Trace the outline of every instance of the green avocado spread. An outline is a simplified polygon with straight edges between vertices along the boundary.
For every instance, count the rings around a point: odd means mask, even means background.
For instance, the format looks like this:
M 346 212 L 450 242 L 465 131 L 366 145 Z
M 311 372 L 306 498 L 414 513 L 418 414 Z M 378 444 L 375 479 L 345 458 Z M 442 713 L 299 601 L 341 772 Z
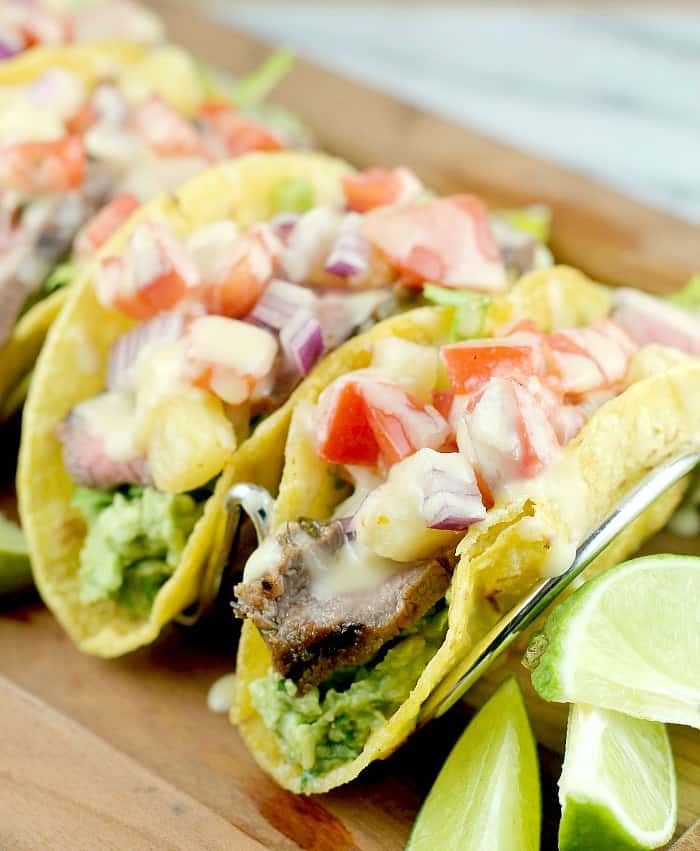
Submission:
M 79 573 L 81 602 L 88 604 L 103 599 L 114 599 L 138 615 L 147 614 L 160 587 L 175 571 L 190 534 L 202 511 L 202 506 L 189 494 L 166 494 L 149 487 L 130 486 L 115 492 L 79 487 L 74 491 L 73 504 L 82 514 L 88 530 L 81 552 Z
M 337 672 L 326 682 L 302 695 L 298 694 L 294 682 L 283 678 L 274 671 L 250 684 L 251 699 L 266 727 L 274 734 L 285 760 L 303 770 L 302 783 L 358 756 L 361 752 L 372 731 L 393 714 L 408 697 L 426 666 L 443 642 L 447 627 L 447 608 L 438 610 L 434 610 L 400 635 L 392 645 L 386 647 L 364 666 L 348 667 Z

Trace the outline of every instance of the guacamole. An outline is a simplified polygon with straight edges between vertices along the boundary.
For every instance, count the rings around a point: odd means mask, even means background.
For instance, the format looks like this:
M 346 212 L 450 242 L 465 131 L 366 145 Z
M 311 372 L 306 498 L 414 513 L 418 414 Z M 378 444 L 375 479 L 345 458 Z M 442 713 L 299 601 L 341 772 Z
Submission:
M 250 685 L 252 702 L 266 726 L 273 733 L 286 760 L 302 768 L 307 778 L 325 773 L 360 754 L 371 732 L 394 713 L 407 698 L 427 664 L 443 642 L 447 627 L 447 609 L 443 607 L 438 611 L 434 610 L 363 666 L 345 668 L 335 673 L 332 678 L 303 695 L 298 695 L 295 684 L 273 671 Z
M 189 494 L 166 494 L 149 487 L 131 486 L 115 492 L 78 487 L 75 491 L 72 504 L 81 512 L 88 529 L 80 556 L 81 601 L 85 604 L 108 598 L 116 600 L 139 615 L 147 614 L 158 591 L 177 566 L 189 536 L 202 511 L 202 506 Z

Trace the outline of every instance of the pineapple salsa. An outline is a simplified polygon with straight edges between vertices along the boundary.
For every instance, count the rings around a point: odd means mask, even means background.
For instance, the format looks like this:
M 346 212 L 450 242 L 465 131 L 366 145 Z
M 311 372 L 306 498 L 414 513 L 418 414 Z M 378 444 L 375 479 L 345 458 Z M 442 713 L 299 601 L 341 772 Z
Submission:
M 109 597 L 132 609 L 146 613 L 159 588 L 176 567 L 201 509 L 189 495 L 217 477 L 256 419 L 280 406 L 321 356 L 373 322 L 445 288 L 475 286 L 483 292 L 499 292 L 507 288 L 512 269 L 502 258 L 510 232 L 495 234 L 484 204 L 472 197 L 433 198 L 410 171 L 400 168 L 345 175 L 336 203 L 317 204 L 310 179 L 293 177 L 280 181 L 271 196 L 277 209 L 273 216 L 242 231 L 233 220 L 213 221 L 183 237 L 163 221 L 144 219 L 136 224 L 124 249 L 116 257 L 103 254 L 95 266 L 94 285 L 99 303 L 136 321 L 132 329 L 115 340 L 108 357 L 106 385 L 101 393 L 76 405 L 58 428 L 65 467 L 77 487 L 74 501 L 89 528 L 81 555 L 81 596 L 85 604 Z M 398 235 L 410 228 L 416 241 L 431 250 L 409 251 Z M 429 264 L 432 291 L 423 293 Z M 540 255 L 532 251 L 526 266 Z

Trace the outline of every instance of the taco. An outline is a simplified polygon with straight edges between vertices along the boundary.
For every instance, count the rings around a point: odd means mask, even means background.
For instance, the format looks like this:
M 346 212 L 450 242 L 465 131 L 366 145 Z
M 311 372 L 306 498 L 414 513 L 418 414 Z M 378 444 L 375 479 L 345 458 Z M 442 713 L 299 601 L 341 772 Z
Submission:
M 20 505 L 40 591 L 82 649 L 102 655 L 117 655 L 154 639 L 163 625 L 199 597 L 199 585 L 221 548 L 223 498 L 232 480 L 253 480 L 274 491 L 282 471 L 285 436 L 298 396 L 335 378 L 336 361 L 315 363 L 362 328 L 428 299 L 459 303 L 431 312 L 445 336 L 464 322 L 482 322 L 489 297 L 466 288 L 501 289 L 509 287 L 509 271 L 501 257 L 508 245 L 532 245 L 532 258 L 549 257 L 534 237 L 506 230 L 505 248 L 497 248 L 484 206 L 470 196 L 435 200 L 406 169 L 355 174 L 345 163 L 317 154 L 274 153 L 249 156 L 211 169 L 175 192 L 142 207 L 98 254 L 70 297 L 43 353 L 25 415 L 19 479 Z M 421 244 L 422 257 L 396 260 L 379 248 L 387 233 L 408 221 Z M 432 250 L 435 279 L 454 288 L 425 285 L 415 264 L 426 261 Z M 409 333 L 400 316 L 378 326 L 375 334 Z
M 564 570 L 581 542 L 632 484 L 659 462 L 698 444 L 700 431 L 700 360 L 658 345 L 640 347 L 610 316 L 611 294 L 571 270 L 556 268 L 526 275 L 508 294 L 493 299 L 480 338 L 449 342 L 429 309 L 404 315 L 405 330 L 379 340 L 359 337 L 329 357 L 340 376 L 324 386 L 318 382 L 297 400 L 287 440 L 284 469 L 268 535 L 247 562 L 236 592 L 235 610 L 244 622 L 238 653 L 236 691 L 231 717 L 259 764 L 286 789 L 307 794 L 325 792 L 356 777 L 371 761 L 389 756 L 434 709 L 432 701 L 473 644 L 544 575 Z M 659 499 L 590 569 L 594 572 L 622 558 L 665 523 L 682 496 L 684 482 Z
M 8 416 L 23 400 L 27 379 L 48 328 L 63 303 L 65 291 L 79 269 L 145 199 L 175 188 L 213 162 L 255 150 L 272 150 L 304 143 L 307 139 L 289 120 L 282 126 L 273 114 L 273 127 L 255 104 L 255 116 L 232 105 L 263 93 L 288 65 L 286 54 L 274 57 L 239 87 L 200 67 L 188 54 L 171 46 L 148 48 L 132 43 L 105 43 L 98 46 L 79 45 L 54 48 L 36 48 L 0 66 L 0 221 L 2 270 L 0 274 L 0 419 Z
M 87 3 L 74 0 L 44 0 L 29 3 L 24 0 L 5 0 L 0 7 L 0 27 L 2 34 L 0 45 L 0 63 L 39 46 L 56 46 L 74 42 L 105 42 L 111 40 L 117 31 L 123 40 L 143 44 L 154 44 L 164 40 L 164 28 L 156 13 L 131 0 L 91 0 Z

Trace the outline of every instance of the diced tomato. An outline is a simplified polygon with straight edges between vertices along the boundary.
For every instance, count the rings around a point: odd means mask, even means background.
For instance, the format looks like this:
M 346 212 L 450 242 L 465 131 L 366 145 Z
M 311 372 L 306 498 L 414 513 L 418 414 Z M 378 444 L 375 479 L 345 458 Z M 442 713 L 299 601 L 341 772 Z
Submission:
M 329 386 L 320 396 L 318 410 L 321 429 L 319 443 L 319 452 L 322 458 L 332 463 L 367 466 L 377 466 L 380 452 L 379 444 L 369 423 L 365 401 L 358 383 L 350 380 L 342 380 Z
M 282 149 L 283 145 L 278 138 L 258 122 L 244 115 L 227 103 L 216 101 L 208 101 L 200 106 L 199 115 L 209 134 L 223 145 L 224 155 L 235 157 L 253 151 L 273 151 Z
M 371 168 L 371 169 L 344 177 L 342 181 L 347 207 L 355 212 L 364 213 L 377 207 L 389 205 L 397 201 L 401 188 L 401 181 L 395 171 L 382 168 Z
M 399 386 L 392 383 L 356 374 L 355 378 L 341 379 L 325 390 L 319 401 L 319 415 L 322 436 L 319 442 L 321 456 L 336 463 L 355 464 L 375 466 L 380 459 L 389 466 L 412 454 L 420 448 L 440 448 L 450 436 L 450 429 L 444 418 L 430 405 L 424 406 Z
M 355 212 L 364 213 L 376 208 L 393 204 L 413 202 L 424 190 L 421 183 L 411 171 L 403 166 L 392 170 L 381 168 L 372 168 L 343 178 L 343 187 L 347 207 Z
M 173 269 L 169 269 L 161 274 L 146 286 L 130 292 L 118 293 L 115 297 L 112 305 L 114 309 L 134 318 L 141 320 L 149 319 L 164 310 L 170 309 L 184 297 L 186 290 L 185 284 Z
M 598 332 L 608 337 L 616 343 L 619 348 L 629 356 L 631 356 L 637 352 L 639 348 L 638 344 L 622 326 L 613 320 L 606 318 L 601 318 L 594 323 L 591 327 Z M 668 306 L 666 303 L 662 302 L 662 310 Z
M 418 448 L 411 443 L 402 419 L 396 412 L 368 406 L 367 413 L 370 426 L 380 448 L 381 455 L 390 466 L 414 453 Z M 417 403 L 414 407 L 419 410 Z
M 401 206 L 381 209 L 368 213 L 362 224 L 363 234 L 399 268 L 409 285 L 420 286 L 427 280 L 449 287 L 501 292 L 507 285 L 506 273 L 491 231 L 486 209 L 479 201 L 468 196 L 457 196 Z
M 130 216 L 139 206 L 139 200 L 130 193 L 121 193 L 106 205 L 83 227 L 76 238 L 74 245 L 74 252 L 78 257 L 85 258 L 92 256 Z
M 509 377 L 525 377 L 538 374 L 538 363 L 535 351 L 528 345 L 519 345 L 503 340 L 472 341 L 445 346 L 440 351 L 447 368 L 451 386 L 455 393 L 470 393 L 476 391 L 494 376 Z
M 489 510 L 494 506 L 495 500 L 492 492 L 488 484 L 478 469 L 474 470 L 478 488 L 481 494 L 483 503 L 486 509 Z
M 449 421 L 454 400 L 455 394 L 453 390 L 437 390 L 432 392 L 432 403 L 436 410 L 443 416 L 445 420 Z
M 98 117 L 97 111 L 92 103 L 88 101 L 82 104 L 78 109 L 66 122 L 66 127 L 70 134 L 82 135 L 97 121 Z
M 518 436 L 521 447 L 520 472 L 523 477 L 530 477 L 541 471 L 547 462 L 552 459 L 559 446 L 556 435 L 548 418 L 547 413 L 528 390 L 517 382 L 513 382 L 512 386 L 518 408 L 519 415 L 517 421 Z
M 565 329 L 549 336 L 549 342 L 561 387 L 564 393 L 579 395 L 606 388 L 621 382 L 626 374 L 631 354 L 636 350 L 636 346 L 622 329 L 611 321 L 603 319 L 586 328 Z
M 234 318 L 246 315 L 252 309 L 276 271 L 282 250 L 282 245 L 266 223 L 254 225 L 246 234 L 238 235 L 233 232 L 235 226 L 226 222 L 212 224 L 195 233 L 188 244 L 201 270 L 200 295 L 208 312 Z
M 192 124 L 164 101 L 155 95 L 133 108 L 128 120 L 131 128 L 159 156 L 205 156 L 206 152 L 201 136 Z
M 38 8 L 35 4 L 13 3 L 6 3 L 2 11 L 3 27 L 8 24 L 19 32 L 24 42 L 25 49 L 44 44 L 61 44 L 72 40 L 72 27 L 67 18 L 63 18 L 59 13 L 52 10 Z
M 550 335 L 548 340 L 556 375 L 561 391 L 566 394 L 582 394 L 602 387 L 605 383 L 604 377 L 598 366 L 583 347 L 566 332 L 562 331 Z
M 103 258 L 97 266 L 96 283 L 98 297 L 102 303 L 136 319 L 148 319 L 160 312 L 175 306 L 189 291 L 200 282 L 196 266 L 184 247 L 168 227 L 160 223 L 145 222 L 136 226 L 123 257 Z
M 490 498 L 497 487 L 507 481 L 534 476 L 552 460 L 559 447 L 558 440 L 545 412 L 531 393 L 515 379 L 496 377 L 490 380 L 479 393 L 470 399 L 464 415 L 469 439 L 468 454 L 476 469 L 478 482 L 486 501 Z
M 443 446 L 452 433 L 447 422 L 432 405 L 423 405 L 414 397 L 399 386 L 389 382 L 379 381 L 364 381 L 362 387 L 362 391 L 367 407 L 369 421 L 380 448 L 384 463 L 390 466 L 421 448 L 439 449 Z
M 0 184 L 2 188 L 37 194 L 69 191 L 80 186 L 84 178 L 86 159 L 83 144 L 78 137 L 69 135 L 55 141 L 43 142 L 24 142 L 12 144 L 0 152 Z

